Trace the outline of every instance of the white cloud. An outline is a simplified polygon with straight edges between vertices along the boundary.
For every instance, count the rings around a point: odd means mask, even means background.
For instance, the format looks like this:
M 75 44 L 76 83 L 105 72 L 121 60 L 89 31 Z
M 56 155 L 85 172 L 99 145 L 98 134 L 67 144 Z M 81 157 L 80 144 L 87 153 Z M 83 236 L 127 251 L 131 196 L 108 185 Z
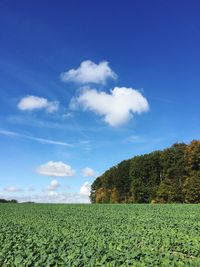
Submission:
M 98 114 L 103 116 L 104 121 L 108 124 L 112 126 L 118 126 L 123 124 L 130 120 L 135 113 L 141 114 L 139 113 L 145 112 L 149 110 L 149 105 L 147 100 L 139 91 L 132 88 L 120 87 L 115 87 L 109 94 L 105 92 L 99 92 L 94 89 L 88 89 L 82 92 L 77 98 L 71 101 L 75 102 L 86 110 L 90 110 Z
M 57 180 L 55 178 L 54 181 L 53 179 L 47 187 L 48 190 L 54 190 L 58 188 L 59 186 L 59 184 Z
M 20 188 L 18 188 L 14 186 L 10 186 L 3 189 L 5 190 L 3 191 L 13 193 L 17 192 L 21 192 L 24 191 Z
M 94 170 L 91 168 L 87 167 L 83 169 L 82 172 L 84 177 L 94 177 L 96 174 L 95 170 Z
M 60 194 L 59 193 L 54 191 L 51 191 L 47 192 L 47 195 L 50 197 L 56 197 Z
M 61 73 L 60 77 L 63 82 L 71 82 L 69 81 L 75 82 L 79 84 L 86 84 L 90 83 L 101 84 L 105 84 L 107 79 L 109 78 L 116 79 L 117 77 L 113 70 L 109 67 L 109 63 L 107 61 L 103 61 L 98 64 L 96 64 L 89 60 L 87 60 L 82 62 L 80 66 L 76 69 L 70 69 L 69 71 Z
M 89 194 L 90 185 L 86 183 L 85 183 L 79 193 L 67 192 L 60 192 L 50 188 L 39 193 L 32 193 L 26 190 L 21 189 L 11 186 L 6 188 L 1 192 L 0 193 L 1 198 L 7 199 L 10 200 L 14 198 L 20 202 L 25 202 L 29 201 L 39 203 L 90 203 Z
M 64 146 L 73 147 L 73 145 L 68 143 L 54 140 L 51 140 L 43 138 L 35 137 L 27 135 L 19 134 L 20 133 L 4 130 L 0 130 L 0 134 L 3 135 L 11 137 L 18 137 L 31 140 L 36 141 L 43 144 L 59 145 Z
M 38 168 L 37 167 L 37 172 L 42 175 L 56 177 L 66 177 L 73 176 L 75 175 L 75 171 L 71 168 L 71 166 L 66 164 L 61 161 L 57 162 L 50 161 L 42 165 Z
M 88 195 L 82 195 L 79 193 L 63 193 L 52 191 L 46 191 L 46 192 L 35 194 L 29 195 L 31 194 L 25 195 L 15 195 L 14 198 L 20 202 L 25 202 L 30 201 L 38 203 L 90 203 L 90 199 L 89 199 Z M 10 196 L 10 194 L 0 193 L 1 198 L 9 199 L 13 199 L 13 196 Z
M 80 190 L 80 194 L 85 196 L 89 196 L 90 195 L 91 185 L 89 182 L 85 182 L 81 187 Z
M 37 190 L 33 187 L 29 187 L 28 186 L 27 191 L 32 192 L 36 191 Z
M 53 191 L 49 191 L 44 195 L 40 195 L 36 197 L 35 202 L 41 202 L 46 203 L 44 202 L 55 203 L 90 203 L 90 200 L 88 195 L 84 195 L 79 193 L 61 193 Z
M 46 99 L 46 98 L 35 96 L 25 96 L 27 97 L 23 97 L 18 104 L 18 108 L 23 111 L 29 110 L 29 111 L 33 110 L 44 109 L 49 113 L 57 111 L 59 107 L 59 102 L 57 101 L 53 101 L 51 102 Z

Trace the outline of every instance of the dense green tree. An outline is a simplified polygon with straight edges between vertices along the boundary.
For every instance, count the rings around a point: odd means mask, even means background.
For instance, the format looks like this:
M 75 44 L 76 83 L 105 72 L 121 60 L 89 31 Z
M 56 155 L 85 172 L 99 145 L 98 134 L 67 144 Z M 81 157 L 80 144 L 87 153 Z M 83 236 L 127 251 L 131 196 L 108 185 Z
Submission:
M 134 201 L 134 202 L 141 203 L 147 203 L 149 202 L 155 197 L 156 191 L 160 183 L 161 168 L 160 161 L 160 151 L 155 151 L 155 152 L 141 156 L 134 157 L 131 161 L 130 168 L 130 176 L 132 181 L 131 186 L 131 192 L 133 193 Z
M 187 146 L 186 154 L 187 164 L 187 168 L 188 172 L 199 171 L 200 169 L 200 141 L 195 140 L 191 142 L 191 144 Z
M 200 203 L 200 141 L 199 141 L 193 140 L 190 145 L 187 146 L 186 152 L 186 156 L 187 166 L 186 165 L 187 176 L 184 183 L 183 191 L 186 203 Z
M 192 173 L 194 175 L 186 178 L 184 185 L 183 192 L 185 196 L 185 202 L 188 203 L 200 203 L 200 171 Z
M 110 202 L 113 203 L 119 203 L 120 201 L 120 196 L 118 191 L 116 187 L 114 187 L 111 191 Z
M 185 158 L 186 150 L 187 146 L 185 144 L 181 143 L 179 144 L 174 144 L 173 146 L 169 148 L 164 150 L 161 154 L 161 182 L 156 195 L 157 197 L 157 201 L 162 202 L 181 202 L 181 204 L 184 200 L 184 197 L 182 193 L 183 187 L 184 179 L 186 175 L 186 162 Z M 163 197 L 162 195 L 163 192 Z
M 171 203 L 175 202 L 180 203 L 199 203 L 200 201 L 199 194 L 200 196 L 200 141 L 193 141 L 188 145 L 181 143 L 177 143 L 162 151 L 155 151 L 151 153 L 135 157 L 129 160 L 125 160 L 111 168 L 102 175 L 96 179 L 92 185 L 90 198 L 92 203 L 157 203 Z
M 0 203 L 18 203 L 18 201 L 14 199 L 10 200 L 2 199 L 0 199 Z

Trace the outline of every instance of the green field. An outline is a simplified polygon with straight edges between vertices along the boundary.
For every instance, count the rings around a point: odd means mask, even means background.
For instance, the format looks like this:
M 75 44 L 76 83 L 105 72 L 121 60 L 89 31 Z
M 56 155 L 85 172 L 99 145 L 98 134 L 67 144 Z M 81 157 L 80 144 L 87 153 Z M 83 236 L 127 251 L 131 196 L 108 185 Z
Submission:
M 35 204 L 0 204 L 0 266 L 6 267 L 11 266 L 39 266 L 43 267 L 52 266 L 125 266 L 171 266 L 200 266 L 200 205 L 150 205 L 146 204 L 126 205 L 105 204 L 93 205 Z

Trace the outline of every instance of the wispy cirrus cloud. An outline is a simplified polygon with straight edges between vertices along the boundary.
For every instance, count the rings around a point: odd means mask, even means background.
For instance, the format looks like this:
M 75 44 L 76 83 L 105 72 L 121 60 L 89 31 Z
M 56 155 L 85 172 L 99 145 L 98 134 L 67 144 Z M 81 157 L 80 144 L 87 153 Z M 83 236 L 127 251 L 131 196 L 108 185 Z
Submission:
M 5 130 L 0 130 L 0 135 L 3 135 L 11 137 L 17 137 L 25 139 L 31 140 L 44 144 L 57 145 L 62 146 L 73 147 L 73 145 L 69 143 L 59 141 L 55 140 L 53 140 L 42 138 L 26 135 L 11 131 Z
M 105 84 L 107 80 L 107 79 L 111 78 L 112 79 L 116 79 L 117 77 L 116 73 L 109 67 L 109 63 L 107 61 L 103 61 L 98 64 L 96 64 L 89 60 L 85 60 L 87 61 L 83 61 L 77 69 L 71 69 L 65 72 L 61 73 L 60 77 L 63 82 L 74 82 L 80 84 L 87 84 L 91 83 L 100 84 Z
M 23 190 L 23 189 L 13 186 L 9 186 L 5 188 L 4 189 L 5 192 L 13 193 L 18 192 L 22 192 Z
M 147 140 L 148 139 L 143 136 L 135 135 L 131 135 L 127 137 L 121 142 L 124 143 L 145 143 Z

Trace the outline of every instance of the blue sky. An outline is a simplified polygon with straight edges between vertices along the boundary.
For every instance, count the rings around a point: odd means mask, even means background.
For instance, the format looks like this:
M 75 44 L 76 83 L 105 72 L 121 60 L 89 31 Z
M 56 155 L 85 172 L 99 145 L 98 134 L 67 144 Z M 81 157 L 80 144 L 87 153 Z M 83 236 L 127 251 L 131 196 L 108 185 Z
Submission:
M 112 1 L 16 1 L 2 0 L 0 4 L 0 143 L 1 150 L 0 157 L 0 197 L 13 198 L 43 202 L 87 202 L 89 188 L 94 178 L 122 160 L 169 146 L 176 142 L 189 142 L 194 139 L 199 139 L 200 126 L 199 117 L 200 81 L 199 77 L 200 63 L 200 20 L 199 15 L 200 5 L 199 1 L 146 1 Z

